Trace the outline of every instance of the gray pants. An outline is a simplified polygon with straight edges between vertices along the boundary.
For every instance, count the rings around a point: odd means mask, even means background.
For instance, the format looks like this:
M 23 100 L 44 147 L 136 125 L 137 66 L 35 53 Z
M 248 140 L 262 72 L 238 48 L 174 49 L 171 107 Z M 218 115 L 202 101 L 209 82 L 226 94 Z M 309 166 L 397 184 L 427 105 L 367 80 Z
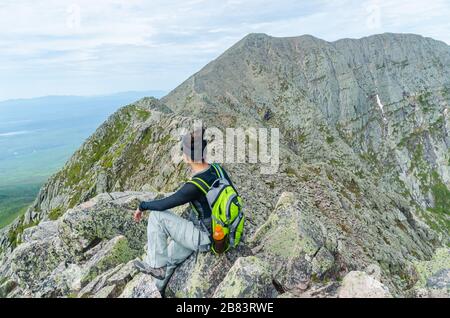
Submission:
M 152 211 L 149 216 L 147 232 L 148 240 L 147 263 L 154 268 L 160 268 L 166 266 L 174 266 L 181 263 L 195 251 L 208 251 L 211 243 L 208 233 L 197 228 L 192 221 L 189 221 L 169 211 L 160 212 Z

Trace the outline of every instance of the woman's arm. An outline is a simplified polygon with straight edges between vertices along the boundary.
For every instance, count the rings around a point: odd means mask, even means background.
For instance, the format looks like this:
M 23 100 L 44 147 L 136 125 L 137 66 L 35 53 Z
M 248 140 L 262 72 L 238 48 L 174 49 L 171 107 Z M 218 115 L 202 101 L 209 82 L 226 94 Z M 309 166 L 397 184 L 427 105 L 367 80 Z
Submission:
M 146 201 L 142 202 L 139 206 L 139 210 L 142 211 L 150 210 L 157 211 L 164 211 L 187 203 L 200 198 L 203 193 L 193 184 L 189 183 L 185 183 L 178 191 L 171 195 L 163 199 L 150 201 Z

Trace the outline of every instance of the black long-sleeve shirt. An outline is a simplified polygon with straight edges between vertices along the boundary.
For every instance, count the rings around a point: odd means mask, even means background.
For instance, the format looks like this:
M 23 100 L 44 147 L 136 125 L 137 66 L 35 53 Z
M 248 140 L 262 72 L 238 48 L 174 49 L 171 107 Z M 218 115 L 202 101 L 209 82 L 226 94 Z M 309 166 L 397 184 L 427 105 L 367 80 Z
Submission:
M 199 216 L 203 219 L 211 217 L 211 211 L 205 195 L 197 186 L 191 183 L 185 183 L 177 192 L 163 199 L 144 202 L 141 202 L 139 209 L 142 211 L 150 210 L 157 211 L 164 211 L 190 202 L 194 205 L 195 209 L 203 215 Z M 208 169 L 195 175 L 194 177 L 198 177 L 205 181 L 210 186 L 219 177 L 214 169 L 211 165 Z M 231 180 L 225 170 L 222 168 L 223 173 L 225 178 L 232 184 Z
M 170 209 L 190 202 L 196 200 L 200 199 L 203 194 L 194 184 L 189 183 L 185 183 L 178 191 L 171 195 L 167 197 L 162 199 L 144 202 L 141 202 L 139 209 L 142 211 L 149 210 L 158 211 L 162 211 Z

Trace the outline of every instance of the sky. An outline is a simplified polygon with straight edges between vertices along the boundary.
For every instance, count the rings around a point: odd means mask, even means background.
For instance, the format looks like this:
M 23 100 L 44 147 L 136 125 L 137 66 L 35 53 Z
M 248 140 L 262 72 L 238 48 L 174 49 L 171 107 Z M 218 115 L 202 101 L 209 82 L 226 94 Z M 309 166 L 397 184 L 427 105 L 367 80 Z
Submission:
M 175 87 L 249 33 L 266 33 L 273 36 L 294 36 L 309 34 L 330 41 L 342 38 L 356 38 L 386 32 L 414 33 L 450 43 L 450 0 L 350 0 L 334 1 L 316 0 L 312 1 L 294 0 L 129 0 L 0 0 L 0 100 L 51 95 L 91 95 L 106 94 L 124 91 L 159 90 L 169 91 Z

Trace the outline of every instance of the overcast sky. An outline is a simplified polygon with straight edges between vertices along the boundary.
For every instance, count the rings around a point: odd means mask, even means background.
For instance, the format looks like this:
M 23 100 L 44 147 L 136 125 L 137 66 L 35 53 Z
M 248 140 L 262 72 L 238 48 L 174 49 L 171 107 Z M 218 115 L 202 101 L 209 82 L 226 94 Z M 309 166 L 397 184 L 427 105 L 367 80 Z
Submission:
M 330 41 L 345 37 L 357 38 L 373 34 L 387 32 L 417 33 L 450 43 L 450 0 L 364 0 L 323 1 L 277 0 L 273 1 L 257 0 L 96 0 L 0 0 L 0 100 L 49 95 L 63 95 L 68 94 L 83 95 L 102 94 L 132 90 L 171 90 L 248 33 L 261 32 L 276 36 L 292 36 L 308 34 Z

